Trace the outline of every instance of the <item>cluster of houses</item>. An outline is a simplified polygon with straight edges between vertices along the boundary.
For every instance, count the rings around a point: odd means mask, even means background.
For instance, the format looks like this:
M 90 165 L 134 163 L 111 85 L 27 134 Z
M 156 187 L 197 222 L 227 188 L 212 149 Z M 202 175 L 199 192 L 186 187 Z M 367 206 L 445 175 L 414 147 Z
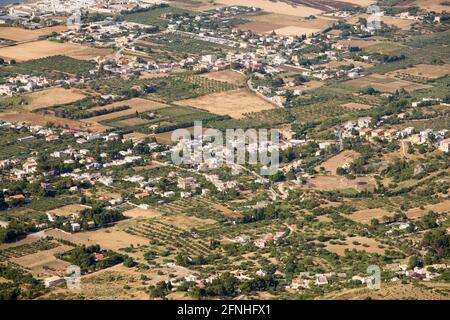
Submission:
M 49 81 L 44 77 L 40 76 L 18 75 L 17 76 L 9 77 L 6 80 L 4 84 L 0 85 L 0 96 L 12 96 L 13 94 L 30 92 L 49 86 Z

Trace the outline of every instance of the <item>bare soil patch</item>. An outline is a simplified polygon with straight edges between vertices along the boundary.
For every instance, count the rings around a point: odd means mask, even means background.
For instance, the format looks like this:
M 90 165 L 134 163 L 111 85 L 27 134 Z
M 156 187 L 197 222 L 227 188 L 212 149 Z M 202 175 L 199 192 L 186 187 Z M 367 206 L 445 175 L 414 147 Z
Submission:
M 275 109 L 274 105 L 264 100 L 246 89 L 240 89 L 236 90 L 212 94 L 192 99 L 177 101 L 176 104 L 186 106 L 190 106 L 195 107 L 209 111 L 209 112 L 221 115 L 228 115 L 231 117 L 238 119 L 243 118 L 245 114 L 255 112 L 266 110 Z
M 0 57 L 7 59 L 7 60 L 14 59 L 19 62 L 24 61 L 43 58 L 51 56 L 62 55 L 82 60 L 91 60 L 98 56 L 105 56 L 111 54 L 113 50 L 107 49 L 102 49 L 86 46 L 76 44 L 64 43 L 43 40 L 43 41 L 30 42 L 8 47 L 0 48 Z
M 350 150 L 346 150 L 331 158 L 316 167 L 316 170 L 320 170 L 320 167 L 324 167 L 326 171 L 330 172 L 335 175 L 337 168 L 342 167 L 344 164 L 353 162 L 359 155 L 357 152 Z
M 32 111 L 60 104 L 65 104 L 73 102 L 81 99 L 86 96 L 79 90 L 75 89 L 53 88 L 48 89 L 24 95 L 29 103 L 25 107 L 26 110 Z
M 208 79 L 225 82 L 233 84 L 243 84 L 244 82 L 245 76 L 241 73 L 230 70 L 224 70 L 222 71 L 207 73 L 200 76 Z
M 386 76 L 377 74 L 373 74 L 367 76 L 352 80 L 347 81 L 346 83 L 360 88 L 371 87 L 377 90 L 382 92 L 395 93 L 397 90 L 404 89 L 409 92 L 421 89 L 430 88 L 431 86 L 393 78 L 390 78 Z
M 37 40 L 40 36 L 49 35 L 55 32 L 59 33 L 67 30 L 67 26 L 54 26 L 56 27 L 40 28 L 42 29 L 30 30 L 21 28 L 11 27 L 0 27 L 0 38 L 21 42 L 24 41 L 28 41 Z
M 352 110 L 366 110 L 372 108 L 372 106 L 364 104 L 359 103 L 355 103 L 351 102 L 352 103 L 346 103 L 341 106 Z

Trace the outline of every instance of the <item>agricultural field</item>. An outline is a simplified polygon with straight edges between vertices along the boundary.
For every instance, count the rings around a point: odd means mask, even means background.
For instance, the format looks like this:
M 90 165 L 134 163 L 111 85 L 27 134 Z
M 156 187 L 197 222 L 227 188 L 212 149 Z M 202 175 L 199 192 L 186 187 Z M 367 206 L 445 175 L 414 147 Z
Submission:
M 385 24 L 396 27 L 403 30 L 409 30 L 411 26 L 415 23 L 417 23 L 417 21 L 409 19 L 406 19 L 388 16 L 381 16 L 381 21 Z M 360 14 L 355 16 L 354 16 L 347 20 L 349 24 L 356 24 L 360 18 L 366 19 L 370 17 L 368 14 Z
M 224 71 L 210 72 L 202 75 L 200 76 L 211 80 L 225 82 L 237 85 L 243 85 L 245 81 L 245 76 L 240 73 L 236 72 L 232 70 L 222 70 Z
M 393 76 L 397 78 L 405 79 L 418 80 L 426 81 L 433 80 L 446 76 L 450 75 L 450 64 L 440 65 L 436 65 L 421 64 L 405 69 L 397 70 L 393 72 L 385 74 L 388 76 Z
M 44 41 L 29 42 L 9 47 L 0 48 L 0 57 L 9 60 L 13 59 L 19 62 L 44 58 L 52 56 L 62 55 L 81 60 L 91 60 L 98 56 L 104 56 L 112 54 L 112 51 L 108 49 L 99 49 L 81 45 L 65 43 L 60 43 L 52 41 Z
M 316 190 L 327 191 L 340 190 L 343 192 L 347 192 L 356 194 L 360 190 L 368 190 L 373 189 L 374 183 L 374 179 L 367 177 L 361 177 L 351 180 L 344 177 L 336 176 L 317 176 L 308 181 L 307 185 L 311 188 Z
M 321 31 L 327 28 L 333 24 L 335 20 L 328 18 L 306 19 L 302 18 L 300 19 L 296 16 L 280 14 L 262 14 L 245 16 L 251 21 L 239 26 L 240 30 L 249 30 L 256 33 L 262 34 L 274 32 L 277 34 L 287 36 L 294 36 L 303 34 L 310 35 Z
M 261 9 L 267 12 L 272 13 L 297 16 L 298 17 L 306 17 L 312 15 L 316 15 L 322 13 L 322 11 L 317 9 L 301 5 L 294 5 L 279 1 L 275 2 L 267 0 L 219 0 L 218 3 L 229 6 L 238 5 L 252 7 L 256 7 Z
M 362 88 L 372 87 L 376 90 L 383 92 L 393 93 L 398 90 L 403 89 L 409 92 L 411 92 L 422 89 L 430 88 L 432 86 L 412 82 L 404 80 L 392 78 L 382 75 L 377 74 L 374 74 L 352 80 L 347 81 L 347 84 L 357 87 Z
M 25 95 L 24 97 L 28 103 L 23 108 L 29 111 L 34 111 L 56 105 L 61 104 L 65 104 L 73 102 L 81 99 L 86 96 L 79 90 L 73 89 L 55 88 L 51 88 Z
M 326 170 L 324 171 L 331 173 L 333 176 L 336 172 L 336 169 L 341 167 L 352 162 L 359 156 L 356 152 L 350 150 L 346 150 L 333 157 L 332 157 L 315 168 L 316 170 L 320 170 L 321 166 L 322 167 Z
M 351 110 L 366 110 L 372 108 L 372 106 L 360 103 L 357 103 L 352 102 L 344 104 L 343 103 L 342 107 L 347 108 Z
M 237 90 L 202 96 L 198 98 L 176 101 L 175 103 L 179 105 L 191 106 L 206 110 L 212 113 L 223 115 L 227 115 L 233 118 L 238 119 L 243 118 L 246 114 L 251 113 L 274 109 L 274 105 L 257 96 L 245 89 Z
M 34 30 L 29 30 L 21 28 L 11 27 L 0 27 L 0 38 L 11 40 L 18 42 L 25 42 L 38 40 L 42 36 L 50 35 L 55 32 L 58 33 L 63 32 L 67 30 L 67 26 L 56 26 L 54 27 L 42 28 Z
M 107 110 L 115 107 L 124 106 L 129 106 L 129 109 L 121 111 L 109 113 L 104 115 L 97 116 L 82 120 L 83 122 L 90 123 L 99 123 L 103 121 L 110 121 L 118 118 L 125 117 L 131 115 L 136 115 L 136 113 L 144 113 L 156 110 L 167 107 L 167 105 L 162 103 L 145 99 L 139 98 L 133 98 L 133 99 L 122 101 L 116 102 L 109 105 L 96 107 L 88 110 L 91 112 L 95 112 L 97 110 Z

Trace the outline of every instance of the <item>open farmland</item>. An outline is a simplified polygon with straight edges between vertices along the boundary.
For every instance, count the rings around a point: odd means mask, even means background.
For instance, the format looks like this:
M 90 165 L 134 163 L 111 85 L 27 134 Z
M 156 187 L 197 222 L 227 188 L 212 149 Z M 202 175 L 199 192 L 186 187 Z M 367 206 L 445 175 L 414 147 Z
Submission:
M 375 74 L 371 75 L 352 80 L 345 82 L 355 87 L 364 88 L 371 87 L 379 91 L 384 92 L 393 93 L 398 90 L 403 89 L 409 92 L 421 89 L 429 88 L 432 86 L 420 84 L 408 81 L 392 78 L 383 75 Z
M 237 5 L 252 7 L 256 7 L 261 9 L 267 12 L 272 13 L 291 15 L 301 17 L 306 17 L 312 15 L 320 14 L 322 11 L 320 10 L 301 5 L 296 5 L 285 3 L 286 2 L 263 0 L 219 0 L 218 3 L 230 6 Z
M 354 212 L 347 216 L 347 217 L 356 222 L 366 224 L 370 224 L 372 219 L 378 219 L 379 221 L 383 221 L 383 217 L 387 216 L 388 217 L 392 217 L 394 214 L 394 212 L 390 212 L 383 208 L 375 208 L 373 209 L 367 209 L 361 210 Z
M 300 18 L 296 16 L 281 14 L 269 13 L 265 14 L 251 15 L 246 17 L 251 21 L 239 26 L 240 30 L 249 30 L 259 34 L 275 32 L 276 34 L 288 36 L 294 36 L 303 34 L 310 35 L 321 31 L 327 28 L 333 24 L 335 20 L 327 18 L 308 19 Z
M 113 52 L 109 49 L 99 49 L 87 46 L 65 43 L 61 43 L 43 40 L 34 42 L 25 43 L 13 46 L 0 48 L 0 57 L 9 60 L 13 59 L 19 62 L 59 55 L 63 55 L 77 59 L 84 60 L 91 60 L 98 56 L 106 56 Z
M 316 171 L 320 169 L 320 167 L 324 167 L 326 171 L 331 172 L 331 174 L 335 174 L 336 173 L 336 169 L 354 161 L 358 156 L 358 153 L 355 152 L 350 150 L 346 150 L 331 158 L 316 167 Z
M 419 79 L 427 81 L 428 80 L 432 80 L 443 77 L 450 74 L 450 64 L 438 65 L 421 64 L 405 69 L 398 70 L 387 74 L 386 75 L 400 78 L 405 79 L 409 78 L 414 79 Z
M 413 24 L 417 22 L 417 21 L 409 19 L 405 19 L 396 17 L 386 16 L 382 16 L 381 19 L 382 22 L 388 25 L 391 25 L 404 30 L 408 30 Z M 361 15 L 354 16 L 347 20 L 351 24 L 356 24 L 360 18 L 367 19 L 371 16 L 368 14 L 359 14 Z
M 198 98 L 177 101 L 176 104 L 187 106 L 192 106 L 203 109 L 216 114 L 223 115 L 227 115 L 233 118 L 239 119 L 248 113 L 256 112 L 273 109 L 276 107 L 245 89 L 237 90 L 203 96 Z
M 242 85 L 244 82 L 245 76 L 242 74 L 235 71 L 229 70 L 223 70 L 225 71 L 220 71 L 207 73 L 200 76 L 211 80 L 212 80 L 225 82 L 238 85 Z
M 121 101 L 105 106 L 101 106 L 93 108 L 88 111 L 107 110 L 115 107 L 124 106 L 129 106 L 130 108 L 126 110 L 111 113 L 103 115 L 82 120 L 83 122 L 90 123 L 99 123 L 99 122 L 118 118 L 122 117 L 137 114 L 135 112 L 142 113 L 163 108 L 168 106 L 162 103 L 140 98 L 134 98 L 129 100 Z
M 54 27 L 42 28 L 34 30 L 29 30 L 21 28 L 11 27 L 0 27 L 0 38 L 11 40 L 18 42 L 23 42 L 37 40 L 41 36 L 49 35 L 55 32 L 59 33 L 67 30 L 67 26 L 56 26 Z
M 317 177 L 310 179 L 307 184 L 310 188 L 323 191 L 342 190 L 345 192 L 350 189 L 354 189 L 354 191 L 359 190 L 371 189 L 374 184 L 374 179 L 365 177 L 358 178 L 351 180 L 344 177 L 336 176 L 317 176 Z
M 86 96 L 79 90 L 75 89 L 51 88 L 25 95 L 25 99 L 27 100 L 27 104 L 24 108 L 29 111 L 33 111 L 59 104 L 64 104 L 73 102 L 81 99 Z
M 364 251 L 370 253 L 377 253 L 383 255 L 385 251 L 384 247 L 380 249 L 381 243 L 372 238 L 362 237 L 349 237 L 342 243 L 337 244 L 327 243 L 326 249 L 339 255 L 344 255 L 346 250 L 353 250 Z

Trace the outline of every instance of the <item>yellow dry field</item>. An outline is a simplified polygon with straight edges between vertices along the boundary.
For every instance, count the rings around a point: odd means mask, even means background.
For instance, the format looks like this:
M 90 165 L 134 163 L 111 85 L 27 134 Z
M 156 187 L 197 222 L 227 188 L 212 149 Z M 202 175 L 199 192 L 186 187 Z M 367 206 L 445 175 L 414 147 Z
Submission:
M 132 245 L 136 247 L 136 246 L 147 245 L 149 240 L 147 239 L 127 233 L 118 229 L 118 225 L 110 228 L 104 228 L 93 231 L 81 232 L 75 234 L 81 241 L 90 243 L 92 245 L 97 244 L 101 246 L 102 248 L 117 251 L 124 248 L 128 247 Z
M 130 109 L 125 110 L 103 115 L 82 120 L 82 122 L 89 123 L 96 123 L 101 121 L 108 120 L 136 113 L 136 111 L 140 113 L 158 109 L 166 107 L 167 105 L 162 103 L 140 98 L 133 98 L 133 99 L 122 101 L 116 102 L 109 105 L 104 106 L 100 106 L 90 109 L 92 111 L 107 109 L 120 106 L 129 106 Z
M 51 27 L 38 29 L 34 30 L 29 30 L 21 28 L 11 27 L 0 27 L 0 38 L 11 40 L 19 42 L 37 40 L 40 36 L 49 35 L 54 32 L 58 33 L 63 32 L 67 30 L 67 26 L 54 26 L 56 27 Z
M 329 159 L 315 168 L 316 170 L 320 170 L 321 167 L 324 167 L 326 171 L 330 172 L 335 175 L 337 168 L 342 167 L 344 164 L 353 162 L 359 155 L 357 152 L 350 150 L 346 150 L 335 156 Z
M 401 29 L 406 30 L 410 29 L 411 25 L 412 25 L 418 21 L 413 20 L 389 16 L 382 16 L 381 19 L 382 22 L 388 25 L 392 25 Z M 371 16 L 368 14 L 362 14 L 349 18 L 348 21 L 351 24 L 356 24 L 360 18 L 368 19 Z
M 437 204 L 432 204 L 424 206 L 424 209 L 418 208 L 414 208 L 407 211 L 406 214 L 410 219 L 419 219 L 430 211 L 433 211 L 439 213 L 450 213 L 450 200 L 446 200 L 442 202 Z
M 71 204 L 62 207 L 50 210 L 49 212 L 53 213 L 59 216 L 70 216 L 74 214 L 77 214 L 86 209 L 90 208 L 91 207 L 79 204 Z
M 208 73 L 201 75 L 201 77 L 213 80 L 225 82 L 233 84 L 237 84 L 239 85 L 244 83 L 245 77 L 244 75 L 238 72 L 230 70 L 222 70 L 224 71 L 220 71 Z
M 80 90 L 74 89 L 55 88 L 51 88 L 40 91 L 35 92 L 25 95 L 25 97 L 28 103 L 24 108 L 29 111 L 34 111 L 40 109 L 45 108 L 56 105 L 70 103 L 84 98 L 85 96 Z
M 61 126 L 66 127 L 73 129 L 89 130 L 93 132 L 104 132 L 111 128 L 109 127 L 98 124 L 90 124 L 79 122 L 79 121 L 61 118 L 49 115 L 43 115 L 35 113 L 27 112 L 13 112 L 15 113 L 10 112 L 6 113 L 0 113 L 0 120 L 2 120 L 14 123 L 27 123 L 31 125 L 37 125 L 44 126 L 48 124 L 48 123 L 52 123 L 57 126 Z
M 400 76 L 409 75 L 416 77 L 421 77 L 429 79 L 435 79 L 443 77 L 450 74 L 450 64 L 440 65 L 436 65 L 420 64 L 413 67 L 401 70 L 397 70 L 387 74 L 386 75 L 398 77 Z
M 296 36 L 304 34 L 308 35 L 319 32 L 332 25 L 336 20 L 334 19 L 322 17 L 314 19 L 307 19 L 292 15 L 271 13 L 266 14 L 250 15 L 246 17 L 250 22 L 240 25 L 239 28 L 243 30 L 249 30 L 255 33 L 270 33 L 273 31 L 280 35 L 289 36 Z
M 84 60 L 91 60 L 98 56 L 105 56 L 111 54 L 113 50 L 95 48 L 76 44 L 64 43 L 42 40 L 42 41 L 29 42 L 13 46 L 0 48 L 0 57 L 7 59 L 7 60 L 14 59 L 19 62 L 36 59 L 59 55 L 63 55 L 77 59 Z
M 330 251 L 339 255 L 344 255 L 346 249 L 351 250 L 355 249 L 355 250 L 368 252 L 369 253 L 377 253 L 383 255 L 385 250 L 386 249 L 378 247 L 382 244 L 372 238 L 362 237 L 359 236 L 355 237 L 347 237 L 345 241 L 342 241 L 347 244 L 336 244 L 326 243 L 326 250 Z M 353 244 L 354 241 L 360 244 Z
M 345 216 L 352 220 L 361 223 L 366 224 L 370 224 L 371 220 L 374 219 L 378 219 L 381 223 L 382 221 L 384 216 L 391 217 L 395 214 L 394 212 L 390 212 L 385 209 L 379 208 L 377 208 L 373 209 L 366 209 L 357 211 Z
M 374 182 L 372 178 L 363 177 L 359 177 L 353 180 L 348 179 L 344 177 L 336 176 L 317 176 L 317 177 L 310 179 L 307 184 L 310 187 L 317 190 L 326 191 L 349 189 L 363 190 L 368 189 L 370 190 L 373 186 Z
M 267 0 L 218 0 L 217 3 L 232 6 L 238 5 L 243 6 L 252 7 L 256 7 L 270 13 L 275 13 L 280 14 L 291 15 L 301 17 L 307 17 L 311 15 L 317 15 L 323 12 L 317 9 L 312 8 L 301 5 L 292 5 L 282 2 L 278 2 Z
M 305 91 L 315 89 L 322 87 L 325 83 L 326 82 L 315 80 L 313 80 L 297 86 L 291 87 L 284 87 L 281 89 L 286 90 L 300 90 Z
M 336 68 L 342 66 L 348 66 L 353 65 L 356 67 L 361 67 L 366 69 L 373 66 L 373 64 L 369 63 L 362 62 L 358 61 L 350 60 L 346 60 L 340 61 L 334 60 L 327 63 L 320 65 L 328 68 Z
M 151 209 L 133 208 L 135 209 L 128 210 L 123 212 L 123 215 L 130 218 L 152 218 L 159 217 L 163 214 L 155 210 Z
M 359 103 L 355 103 L 351 102 L 352 103 L 348 103 L 341 105 L 342 107 L 353 110 L 366 110 L 372 108 L 372 106 L 364 104 Z
M 383 92 L 394 93 L 398 90 L 404 89 L 408 92 L 412 92 L 416 90 L 423 89 L 432 87 L 429 85 L 425 85 L 412 82 L 404 80 L 392 78 L 383 75 L 375 74 L 371 75 L 352 80 L 347 81 L 346 83 L 360 88 L 371 87 L 379 91 Z
M 57 247 L 49 250 L 41 251 L 21 257 L 17 258 L 11 258 L 10 261 L 23 267 L 30 270 L 33 275 L 39 278 L 43 278 L 58 274 L 63 275 L 66 269 L 70 264 L 70 263 L 60 260 L 55 257 L 55 254 L 62 253 L 73 249 L 73 247 L 64 245 L 60 245 Z
M 221 115 L 228 115 L 233 118 L 238 119 L 243 118 L 245 114 L 255 112 L 266 110 L 274 109 L 275 106 L 259 97 L 246 89 L 240 89 L 236 90 L 212 94 L 192 99 L 177 101 L 176 104 L 186 106 L 190 106 L 195 107 L 209 111 L 209 112 Z

